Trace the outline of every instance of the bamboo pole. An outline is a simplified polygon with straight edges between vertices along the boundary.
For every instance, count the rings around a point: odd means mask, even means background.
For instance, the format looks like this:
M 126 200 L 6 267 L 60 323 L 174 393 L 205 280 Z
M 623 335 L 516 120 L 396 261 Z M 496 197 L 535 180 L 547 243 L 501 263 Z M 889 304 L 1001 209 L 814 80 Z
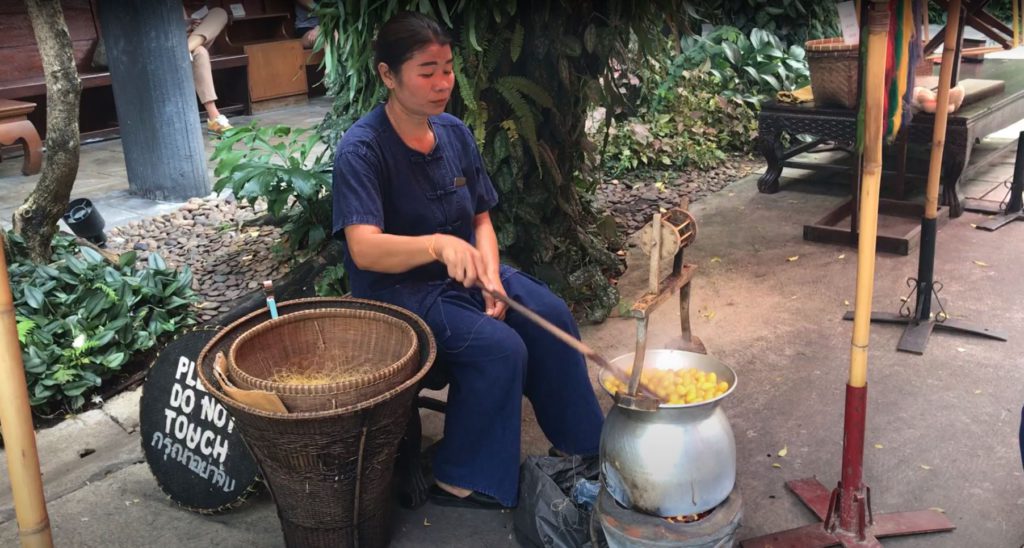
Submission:
M 5 445 L 9 476 L 22 548 L 49 548 L 53 546 L 50 525 L 46 508 L 28 396 L 28 391 L 17 333 L 15 314 L 8 276 L 3 237 L 0 235 L 0 425 Z
M 887 2 L 874 2 L 867 23 L 869 27 L 864 91 L 865 109 L 865 121 L 863 157 L 863 169 L 860 198 L 858 255 L 854 321 L 849 374 L 849 386 L 859 388 L 866 386 L 867 360 L 873 290 L 880 185 L 882 170 L 882 154 L 884 103 L 884 81 L 888 34 L 888 23 Z
M 935 219 L 937 215 L 939 192 L 939 184 L 942 167 L 942 161 L 948 116 L 949 94 L 957 42 L 957 30 L 959 26 L 961 0 L 951 0 L 949 4 L 940 71 L 933 130 L 933 139 L 930 154 L 930 161 L 926 189 L 925 210 L 924 215 L 926 219 Z M 1018 0 L 1014 0 L 1015 7 Z
M 1013 47 L 1016 48 L 1019 44 L 1020 28 L 1019 11 L 1019 0 L 1012 0 L 1013 30 Z

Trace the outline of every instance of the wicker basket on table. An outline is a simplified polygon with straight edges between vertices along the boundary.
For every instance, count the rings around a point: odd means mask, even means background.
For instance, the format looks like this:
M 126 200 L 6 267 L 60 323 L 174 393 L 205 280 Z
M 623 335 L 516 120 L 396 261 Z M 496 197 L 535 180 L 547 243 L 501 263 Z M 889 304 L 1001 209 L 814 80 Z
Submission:
M 303 311 L 328 309 L 371 312 L 388 316 L 407 324 L 416 336 L 414 374 L 398 385 L 372 398 L 346 407 L 314 412 L 272 413 L 253 408 L 228 397 L 215 380 L 213 366 L 217 353 L 227 353 L 234 343 L 246 333 L 270 321 L 266 308 L 249 314 L 223 329 L 202 351 L 197 361 L 198 374 L 204 387 L 229 409 L 275 500 L 286 544 L 291 547 L 381 547 L 387 545 L 390 536 L 389 515 L 392 503 L 390 485 L 397 448 L 409 418 L 420 381 L 430 370 L 436 354 L 436 346 L 430 330 L 422 320 L 406 310 L 382 303 L 357 299 L 319 298 L 290 301 L 277 304 L 281 319 Z
M 815 105 L 820 106 L 839 106 L 851 109 L 857 107 L 858 95 L 858 70 L 859 44 L 846 44 L 841 37 L 810 40 L 805 43 L 805 48 Z

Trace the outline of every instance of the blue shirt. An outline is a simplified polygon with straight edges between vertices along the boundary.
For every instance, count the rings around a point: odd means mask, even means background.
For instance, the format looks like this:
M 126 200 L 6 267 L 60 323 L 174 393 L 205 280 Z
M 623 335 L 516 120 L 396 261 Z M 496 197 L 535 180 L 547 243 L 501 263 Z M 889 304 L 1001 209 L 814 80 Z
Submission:
M 417 236 L 439 233 L 457 236 L 475 245 L 473 217 L 494 207 L 499 199 L 486 172 L 473 135 L 461 120 L 446 113 L 428 118 L 435 135 L 435 147 L 427 154 L 414 150 L 404 143 L 391 124 L 381 104 L 365 115 L 346 132 L 337 146 L 333 174 L 333 234 L 343 239 L 345 226 L 360 224 L 376 225 L 386 234 Z M 398 274 L 380 273 L 357 268 L 345 247 L 345 263 L 353 296 L 383 301 L 398 305 L 423 316 L 449 279 L 446 266 L 436 261 Z

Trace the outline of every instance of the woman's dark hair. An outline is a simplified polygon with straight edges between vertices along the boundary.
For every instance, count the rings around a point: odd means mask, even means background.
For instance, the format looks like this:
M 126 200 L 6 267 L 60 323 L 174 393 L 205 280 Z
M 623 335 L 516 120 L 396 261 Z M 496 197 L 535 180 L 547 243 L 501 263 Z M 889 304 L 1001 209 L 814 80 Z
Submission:
M 423 14 L 409 11 L 402 11 L 390 18 L 379 30 L 373 45 L 375 54 L 374 66 L 385 63 L 391 71 L 397 73 L 403 63 L 412 57 L 417 51 L 426 46 L 437 44 L 443 46 L 451 44 L 452 40 L 447 31 L 435 20 Z

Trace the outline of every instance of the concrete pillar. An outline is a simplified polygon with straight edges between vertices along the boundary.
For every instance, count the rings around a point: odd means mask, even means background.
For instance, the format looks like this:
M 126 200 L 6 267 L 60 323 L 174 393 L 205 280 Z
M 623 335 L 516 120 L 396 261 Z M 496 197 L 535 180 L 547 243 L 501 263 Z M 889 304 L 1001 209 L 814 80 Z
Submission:
M 98 15 L 105 44 L 127 169 L 130 192 L 145 198 L 172 201 L 183 201 L 191 197 L 208 195 L 211 191 L 203 136 L 186 42 L 186 27 L 180 0 L 98 0 Z

